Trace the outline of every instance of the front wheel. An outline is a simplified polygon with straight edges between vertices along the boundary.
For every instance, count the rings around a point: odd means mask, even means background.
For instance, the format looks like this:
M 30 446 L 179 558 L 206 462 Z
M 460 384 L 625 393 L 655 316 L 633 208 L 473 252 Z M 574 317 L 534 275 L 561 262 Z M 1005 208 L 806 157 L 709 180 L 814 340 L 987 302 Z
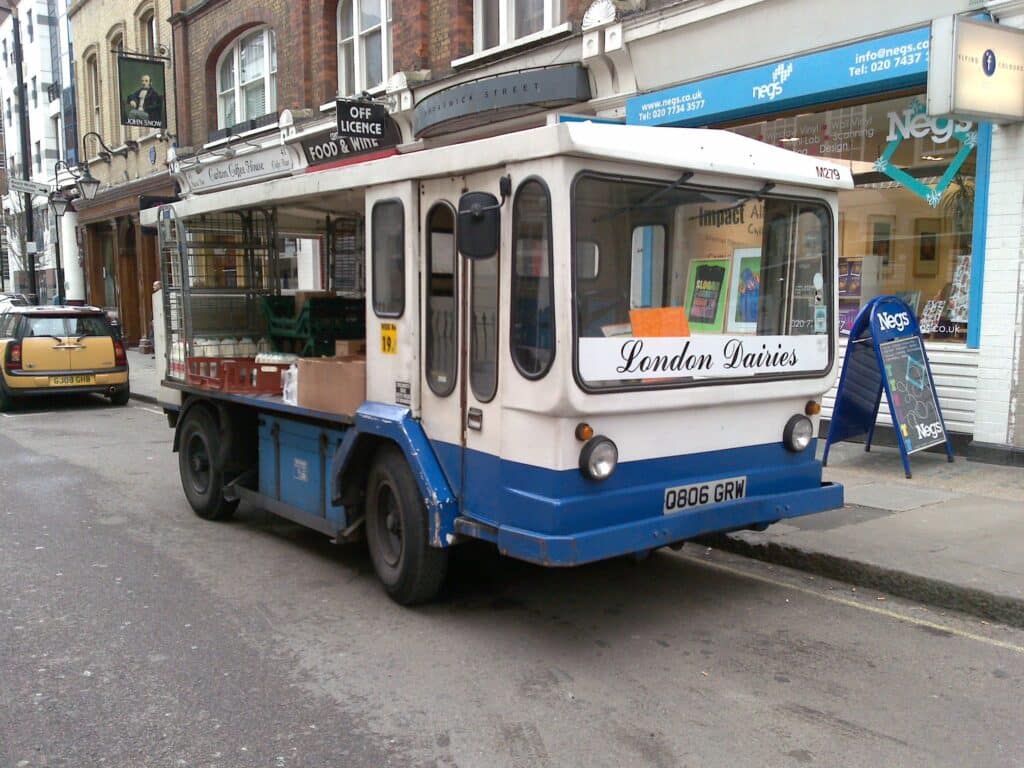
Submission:
M 396 447 L 387 447 L 378 452 L 368 477 L 365 526 L 370 554 L 377 574 L 391 598 L 404 606 L 430 601 L 439 592 L 447 572 L 448 550 L 430 546 L 427 514 L 419 489 L 403 454 Z
M 238 506 L 238 500 L 229 501 L 224 498 L 225 475 L 220 460 L 220 431 L 213 415 L 206 408 L 199 406 L 187 412 L 179 437 L 179 470 L 185 495 L 196 514 L 206 520 L 218 521 L 230 518 Z

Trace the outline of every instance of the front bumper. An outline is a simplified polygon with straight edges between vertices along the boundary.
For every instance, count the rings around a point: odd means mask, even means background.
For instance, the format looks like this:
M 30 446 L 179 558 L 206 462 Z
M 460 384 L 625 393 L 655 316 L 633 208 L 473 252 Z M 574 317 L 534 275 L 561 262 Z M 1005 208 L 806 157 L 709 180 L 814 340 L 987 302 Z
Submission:
M 766 496 L 757 496 L 668 515 L 663 515 L 568 535 L 547 534 L 504 525 L 492 526 L 461 518 L 456 520 L 456 532 L 493 541 L 504 555 L 548 566 L 573 566 L 608 558 L 649 550 L 712 533 L 764 526 L 785 519 L 833 509 L 843 506 L 843 488 L 840 484 L 822 483 L 819 487 Z

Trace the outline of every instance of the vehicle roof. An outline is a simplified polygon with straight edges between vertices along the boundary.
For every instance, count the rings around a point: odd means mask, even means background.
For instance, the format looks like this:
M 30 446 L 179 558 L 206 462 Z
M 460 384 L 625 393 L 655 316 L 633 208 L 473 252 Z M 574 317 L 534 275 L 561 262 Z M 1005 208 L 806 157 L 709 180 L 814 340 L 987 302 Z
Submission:
M 6 313 L 42 316 L 52 315 L 67 316 L 94 315 L 104 315 L 103 310 L 97 307 L 91 306 L 47 305 L 26 306 L 16 305 L 6 309 Z
M 304 173 L 191 197 L 171 205 L 179 217 L 205 212 L 238 209 L 301 201 L 345 190 L 409 179 L 422 179 L 451 174 L 463 174 L 520 161 L 563 155 L 636 163 L 688 171 L 729 175 L 828 190 L 850 189 L 854 186 L 850 170 L 825 159 L 803 155 L 725 130 L 616 125 L 586 122 L 556 124 L 499 136 L 419 151 L 324 170 L 308 169 Z M 143 225 L 154 225 L 158 218 L 157 208 L 142 211 Z

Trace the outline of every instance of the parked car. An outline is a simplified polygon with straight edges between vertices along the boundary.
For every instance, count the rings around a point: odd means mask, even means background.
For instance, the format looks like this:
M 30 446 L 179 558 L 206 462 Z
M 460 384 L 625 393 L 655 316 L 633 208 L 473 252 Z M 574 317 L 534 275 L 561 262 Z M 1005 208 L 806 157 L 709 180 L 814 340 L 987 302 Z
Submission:
M 9 306 L 0 316 L 0 411 L 9 409 L 14 402 L 31 396 L 73 393 L 98 393 L 106 395 L 114 405 L 126 405 L 129 398 L 129 370 L 125 347 L 101 309 L 92 307 L 49 306 Z
M 17 306 L 26 306 L 30 304 L 28 300 L 23 294 L 11 293 L 0 293 L 0 313 L 7 311 L 10 307 Z

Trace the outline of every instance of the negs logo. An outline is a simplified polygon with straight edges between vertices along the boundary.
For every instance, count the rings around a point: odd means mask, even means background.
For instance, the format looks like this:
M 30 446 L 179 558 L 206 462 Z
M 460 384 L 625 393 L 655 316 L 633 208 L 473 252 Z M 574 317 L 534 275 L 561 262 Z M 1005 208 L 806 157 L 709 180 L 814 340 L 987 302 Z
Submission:
M 910 326 L 911 321 L 906 310 L 898 313 L 887 313 L 883 312 L 878 315 L 878 322 L 880 330 L 894 330 L 901 332 Z
M 930 424 L 924 425 L 919 424 L 915 425 L 918 439 L 935 438 L 942 436 L 942 427 L 940 422 L 937 421 Z

